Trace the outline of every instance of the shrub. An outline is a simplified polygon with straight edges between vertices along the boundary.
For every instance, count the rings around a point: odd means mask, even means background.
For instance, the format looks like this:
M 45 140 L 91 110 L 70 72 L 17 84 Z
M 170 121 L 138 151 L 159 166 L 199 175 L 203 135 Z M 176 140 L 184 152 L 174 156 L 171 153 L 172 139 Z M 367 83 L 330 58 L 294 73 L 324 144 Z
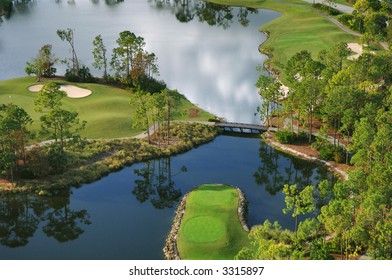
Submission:
M 277 134 L 275 134 L 279 142 L 283 144 L 290 144 L 295 142 L 297 137 L 296 137 L 295 133 L 292 132 L 288 130 L 280 130 L 275 133 Z
M 95 79 L 90 72 L 90 70 L 89 68 L 85 66 L 81 66 L 78 72 L 78 73 L 75 74 L 72 70 L 73 69 L 67 69 L 65 74 L 65 78 L 67 81 L 74 82 L 87 82 L 87 83 L 91 82 L 95 82 Z
M 329 144 L 322 145 L 319 149 L 320 154 L 320 158 L 324 160 L 330 161 L 334 161 L 340 163 L 344 162 L 345 158 L 345 150 L 340 146 L 334 146 L 334 145 L 329 143 Z
M 329 161 L 334 160 L 334 155 L 335 149 L 333 145 L 323 145 L 325 146 L 321 146 L 319 150 L 320 156 L 321 159 Z
M 316 3 L 312 5 L 312 6 L 317 9 L 325 12 L 332 16 L 340 15 L 341 13 L 340 11 L 330 6 L 324 4 L 318 3 Z
M 354 28 L 353 27 L 351 23 L 354 18 L 355 17 L 351 14 L 344 14 L 340 16 L 339 15 L 338 21 L 344 25 L 350 28 Z

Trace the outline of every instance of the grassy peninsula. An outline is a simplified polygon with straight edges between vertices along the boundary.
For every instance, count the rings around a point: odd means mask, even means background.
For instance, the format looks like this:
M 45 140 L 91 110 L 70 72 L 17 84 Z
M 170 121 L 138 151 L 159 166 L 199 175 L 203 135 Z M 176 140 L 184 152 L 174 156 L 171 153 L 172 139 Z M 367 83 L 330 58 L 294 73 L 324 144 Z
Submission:
M 178 249 L 182 259 L 232 259 L 238 253 L 239 249 L 249 244 L 248 235 L 241 225 L 237 214 L 239 202 L 239 196 L 236 188 L 225 185 L 206 184 L 197 188 L 192 191 L 187 199 L 185 211 L 178 234 Z

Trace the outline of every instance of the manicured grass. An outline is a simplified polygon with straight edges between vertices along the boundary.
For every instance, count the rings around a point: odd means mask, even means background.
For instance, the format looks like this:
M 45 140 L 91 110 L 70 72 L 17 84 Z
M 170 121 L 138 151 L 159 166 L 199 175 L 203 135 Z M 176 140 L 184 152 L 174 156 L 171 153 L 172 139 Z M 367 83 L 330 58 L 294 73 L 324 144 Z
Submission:
M 339 42 L 357 42 L 358 38 L 345 32 L 335 25 L 322 15 L 309 9 L 310 3 L 298 0 L 283 0 L 278 2 L 274 0 L 209 0 L 212 2 L 236 6 L 243 6 L 273 10 L 280 12 L 282 16 L 264 25 L 259 29 L 270 32 L 270 38 L 262 45 L 265 47 L 273 47 L 273 56 L 271 60 L 271 65 L 276 69 L 281 70 L 290 57 L 302 50 L 309 50 L 315 57 L 322 49 L 327 49 Z
M 190 193 L 187 201 L 185 213 L 182 220 L 178 235 L 177 244 L 182 259 L 233 259 L 240 249 L 245 246 L 249 246 L 249 242 L 246 231 L 242 227 L 239 221 L 237 213 L 238 209 L 238 195 L 237 190 L 233 187 L 225 185 L 204 185 L 197 188 Z
M 91 90 L 93 94 L 87 97 L 78 99 L 68 98 L 64 98 L 63 103 L 66 109 L 78 112 L 81 120 L 87 121 L 86 129 L 82 132 L 82 137 L 93 138 L 112 138 L 134 136 L 143 130 L 132 127 L 132 118 L 135 108 L 130 105 L 131 92 L 126 90 L 111 86 L 99 84 L 85 84 L 71 83 L 74 85 Z M 40 124 L 39 119 L 40 115 L 34 111 L 34 100 L 38 94 L 29 91 L 28 87 L 33 84 L 36 84 L 34 76 L 22 78 L 0 81 L 0 103 L 4 104 L 13 103 L 25 109 L 34 120 L 32 127 L 33 130 L 38 131 Z M 178 111 L 175 117 L 177 119 L 191 119 L 188 115 L 189 108 L 198 108 L 183 97 L 182 97 Z M 206 120 L 213 116 L 199 108 L 199 116 L 191 120 Z M 64 81 L 58 81 L 64 84 L 71 84 Z

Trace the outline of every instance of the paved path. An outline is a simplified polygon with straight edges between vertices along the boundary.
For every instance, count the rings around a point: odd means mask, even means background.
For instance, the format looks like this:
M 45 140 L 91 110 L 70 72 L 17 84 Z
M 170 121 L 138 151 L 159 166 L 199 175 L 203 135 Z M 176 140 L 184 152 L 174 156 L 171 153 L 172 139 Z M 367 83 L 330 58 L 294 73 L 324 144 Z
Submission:
M 336 4 L 332 7 L 344 13 L 346 13 L 351 14 L 354 10 L 354 8 L 350 6 L 336 3 Z M 310 3 L 316 3 L 325 4 L 323 0 L 302 0 L 302 1 Z
M 320 10 L 316 9 L 312 7 L 299 4 L 296 4 L 288 3 L 283 0 L 275 0 L 278 2 L 285 5 L 290 6 L 296 6 L 306 8 L 314 11 L 317 12 L 328 19 L 330 21 L 347 33 L 353 35 L 357 37 L 361 37 L 363 35 L 359 33 L 352 30 L 345 26 L 337 20 L 336 19 Z M 353 8 L 343 5 L 338 6 L 342 9 L 348 10 L 348 11 L 352 9 L 353 11 Z M 313 0 L 302 0 L 302 1 L 306 2 L 313 3 Z M 316 2 L 322 2 L 322 0 L 314 0 Z

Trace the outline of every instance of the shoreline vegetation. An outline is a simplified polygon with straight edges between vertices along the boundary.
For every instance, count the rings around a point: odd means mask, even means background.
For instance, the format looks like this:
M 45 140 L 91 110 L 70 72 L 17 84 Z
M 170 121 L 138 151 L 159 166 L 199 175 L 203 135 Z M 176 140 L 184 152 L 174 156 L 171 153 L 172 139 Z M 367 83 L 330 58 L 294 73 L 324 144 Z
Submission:
M 152 143 L 148 143 L 147 139 L 128 138 L 107 140 L 103 139 L 99 140 L 81 140 L 66 147 L 71 159 L 66 170 L 59 174 L 55 174 L 36 179 L 19 179 L 14 182 L 5 181 L 0 181 L 0 193 L 5 193 L 28 192 L 35 191 L 40 195 L 50 195 L 50 191 L 63 188 L 74 187 L 93 182 L 109 174 L 120 170 L 135 163 L 143 162 L 154 159 L 171 156 L 186 152 L 193 148 L 211 141 L 215 138 L 218 132 L 216 128 L 210 125 L 198 123 L 174 122 L 171 127 L 172 135 L 170 141 L 172 145 L 158 144 L 152 135 Z M 50 145 L 41 147 L 33 146 L 30 152 L 34 155 L 42 149 L 44 150 L 50 148 Z M 193 131 L 192 135 L 183 132 L 186 131 Z

